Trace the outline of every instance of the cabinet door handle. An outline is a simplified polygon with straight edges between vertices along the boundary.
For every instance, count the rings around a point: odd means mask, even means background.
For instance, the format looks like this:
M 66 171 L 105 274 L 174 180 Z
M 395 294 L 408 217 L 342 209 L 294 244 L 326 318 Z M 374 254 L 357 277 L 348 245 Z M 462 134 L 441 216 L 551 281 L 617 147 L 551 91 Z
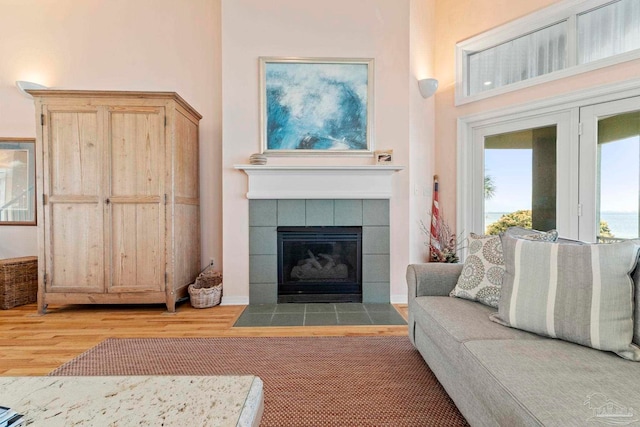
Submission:
M 105 202 L 108 206 L 110 203 L 110 199 L 108 198 L 106 198 Z

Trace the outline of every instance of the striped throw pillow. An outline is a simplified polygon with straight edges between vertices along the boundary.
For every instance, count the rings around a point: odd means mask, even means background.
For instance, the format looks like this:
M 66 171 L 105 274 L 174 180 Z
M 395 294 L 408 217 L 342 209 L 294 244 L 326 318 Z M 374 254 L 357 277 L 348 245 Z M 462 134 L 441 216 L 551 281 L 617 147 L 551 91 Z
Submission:
M 602 350 L 611 351 L 629 360 L 640 361 L 640 348 L 632 343 L 633 335 L 633 297 L 634 287 L 630 274 L 636 264 L 639 246 L 634 242 L 577 245 L 530 241 L 503 235 L 502 240 L 505 269 L 498 312 L 491 315 L 491 320 L 512 327 Z

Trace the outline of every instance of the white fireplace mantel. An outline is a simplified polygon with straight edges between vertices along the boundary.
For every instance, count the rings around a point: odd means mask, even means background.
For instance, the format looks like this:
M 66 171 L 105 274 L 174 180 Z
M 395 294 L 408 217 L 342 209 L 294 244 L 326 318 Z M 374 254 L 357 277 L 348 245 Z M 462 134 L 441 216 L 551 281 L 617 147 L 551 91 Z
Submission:
M 339 166 L 296 166 L 262 165 L 234 165 L 235 169 L 243 170 L 248 176 L 247 199 L 388 199 L 392 197 L 393 184 L 392 179 L 394 173 L 403 170 L 405 166 L 385 165 Z

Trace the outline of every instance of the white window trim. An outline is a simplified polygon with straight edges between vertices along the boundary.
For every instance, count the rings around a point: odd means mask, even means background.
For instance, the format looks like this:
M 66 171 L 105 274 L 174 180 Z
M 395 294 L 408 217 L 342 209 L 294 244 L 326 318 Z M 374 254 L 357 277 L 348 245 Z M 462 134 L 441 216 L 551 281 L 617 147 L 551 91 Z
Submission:
M 576 181 L 572 180 L 571 171 L 572 161 L 578 158 L 577 148 L 578 146 L 577 135 L 575 141 L 572 137 L 571 129 L 578 118 L 570 109 L 559 112 L 535 114 L 520 119 L 503 121 L 474 127 L 471 134 L 469 144 L 470 158 L 466 169 L 473 171 L 474 175 L 470 177 L 470 184 L 465 187 L 467 207 L 464 212 L 470 213 L 466 230 L 479 234 L 484 234 L 484 207 L 485 203 L 484 192 L 484 179 L 485 174 L 484 159 L 485 151 L 483 142 L 488 135 L 504 134 L 517 131 L 552 126 L 556 125 L 557 135 L 557 164 L 564 166 L 558 169 L 556 180 L 557 184 L 556 207 L 558 214 L 555 228 L 566 237 L 577 231 L 577 225 L 575 230 L 571 230 L 571 223 L 567 219 L 573 202 L 571 199 L 577 189 Z M 477 175 L 478 170 L 483 172 Z
M 551 114 L 570 114 L 571 129 L 576 129 L 570 134 L 571 164 L 566 166 L 577 171 L 577 155 L 579 131 L 579 108 L 587 106 L 631 97 L 640 96 L 640 78 L 582 90 L 567 95 L 563 95 L 458 118 L 457 123 L 457 136 L 456 195 L 456 231 L 466 235 L 470 232 L 482 234 L 483 230 L 476 230 L 478 212 L 482 212 L 484 206 L 479 206 L 477 191 L 473 188 L 478 186 L 478 180 L 484 180 L 484 163 L 482 158 L 478 158 L 478 147 L 473 147 L 473 135 L 488 126 L 495 126 Z M 576 207 L 576 221 L 565 227 L 564 237 L 577 238 L 578 234 L 577 221 L 577 207 L 579 195 L 577 191 L 578 183 L 577 173 L 573 173 L 570 179 L 569 205 Z M 463 250 L 462 260 L 465 254 Z
M 568 20 L 570 27 L 575 28 L 575 15 L 610 3 L 613 0 L 565 0 L 468 39 L 456 44 L 456 68 L 455 105 L 458 106 L 532 86 L 587 72 L 640 58 L 640 49 L 616 55 L 580 65 L 576 63 L 576 46 L 575 31 L 569 31 L 567 43 L 569 55 L 567 68 L 540 76 L 525 80 L 472 95 L 466 95 L 469 81 L 466 75 L 468 71 L 468 53 L 481 51 L 506 42 L 553 24 Z

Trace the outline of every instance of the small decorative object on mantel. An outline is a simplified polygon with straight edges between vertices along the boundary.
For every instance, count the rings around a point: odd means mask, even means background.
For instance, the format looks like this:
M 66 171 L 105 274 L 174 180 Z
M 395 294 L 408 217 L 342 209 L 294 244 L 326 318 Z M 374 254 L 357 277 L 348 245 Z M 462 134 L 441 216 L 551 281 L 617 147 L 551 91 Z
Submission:
M 391 164 L 393 160 L 393 151 L 394 150 L 391 149 L 387 150 L 377 150 L 374 152 L 374 156 L 376 164 L 384 165 L 385 164 Z
M 457 251 L 462 248 L 464 241 L 454 234 L 446 222 L 440 217 L 439 202 L 439 189 L 438 176 L 434 174 L 434 187 L 432 203 L 431 218 L 431 222 L 429 230 L 425 225 L 424 222 L 420 221 L 422 231 L 427 237 L 425 245 L 429 246 L 429 262 L 455 263 L 459 262 Z
M 190 297 L 190 303 L 195 308 L 208 308 L 220 304 L 222 295 L 222 273 L 215 271 L 209 266 L 199 274 L 194 284 L 189 285 L 188 290 Z
M 251 165 L 265 165 L 267 162 L 267 157 L 263 154 L 259 153 L 255 153 L 250 156 L 249 161 Z

